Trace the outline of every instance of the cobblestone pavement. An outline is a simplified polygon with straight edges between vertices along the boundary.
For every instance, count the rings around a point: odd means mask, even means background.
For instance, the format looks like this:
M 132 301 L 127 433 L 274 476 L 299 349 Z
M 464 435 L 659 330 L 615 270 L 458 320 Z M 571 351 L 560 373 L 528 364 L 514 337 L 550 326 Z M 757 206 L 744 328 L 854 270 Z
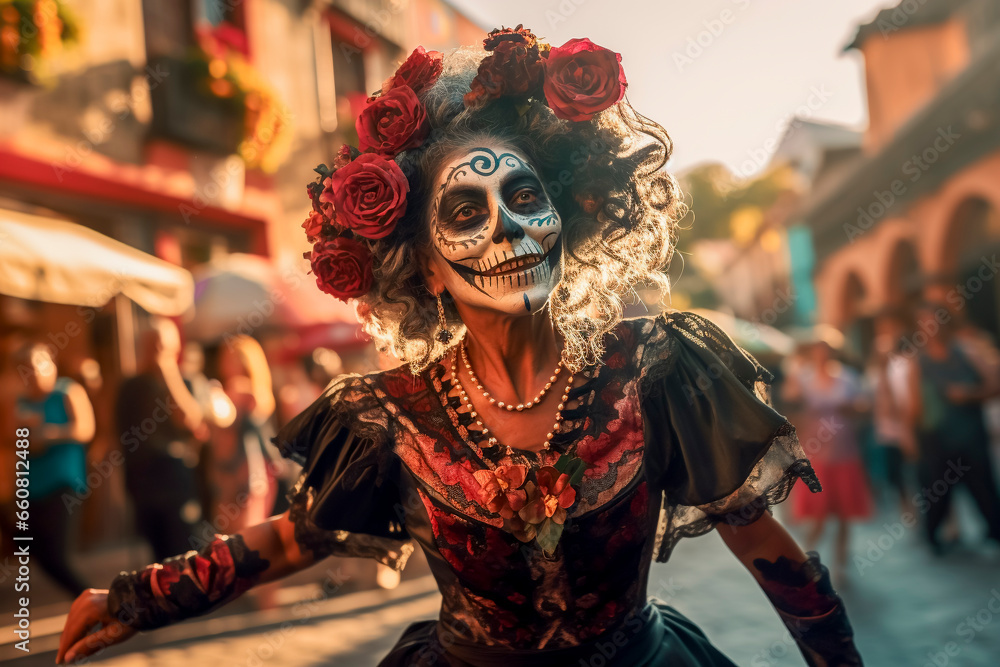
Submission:
M 944 558 L 934 558 L 920 545 L 917 526 L 905 526 L 898 515 L 887 514 L 855 529 L 848 583 L 841 588 L 857 634 L 857 641 L 868 666 L 991 667 L 1000 664 L 1000 555 L 977 545 L 959 548 Z M 305 667 L 333 664 L 343 667 L 374 666 L 410 622 L 435 616 L 441 600 L 436 593 L 422 592 L 384 606 L 373 605 L 354 613 L 305 621 L 297 618 L 284 629 L 275 624 L 270 629 L 230 632 L 119 655 L 100 662 L 108 667 L 163 667 L 194 664 Z M 717 534 L 682 541 L 668 564 L 654 566 L 648 593 L 670 603 L 701 626 L 712 641 L 739 665 L 753 667 L 781 667 L 804 664 L 794 644 L 752 578 L 730 554 Z M 819 546 L 825 562 L 830 562 L 830 545 L 826 541 Z M 977 534 L 978 526 L 971 522 L 962 529 L 968 535 Z M 16 664 L 37 664 L 32 659 Z

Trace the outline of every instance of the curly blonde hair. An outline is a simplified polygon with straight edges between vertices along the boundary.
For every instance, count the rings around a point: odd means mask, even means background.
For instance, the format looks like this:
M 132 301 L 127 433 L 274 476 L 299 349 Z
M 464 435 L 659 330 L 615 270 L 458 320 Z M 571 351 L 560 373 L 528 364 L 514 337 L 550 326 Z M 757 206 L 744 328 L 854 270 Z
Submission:
M 371 244 L 375 280 L 369 293 L 357 300 L 357 316 L 379 349 L 409 363 L 415 375 L 446 353 L 448 346 L 435 340 L 439 329 L 436 299 L 425 286 L 421 258 L 433 248 L 427 218 L 428 196 L 438 171 L 448 157 L 474 140 L 491 139 L 522 151 L 537 170 L 563 222 L 563 275 L 548 303 L 555 326 L 564 339 L 564 363 L 575 372 L 598 361 L 603 353 L 603 337 L 622 320 L 623 300 L 640 283 L 658 288 L 662 299 L 669 295 L 669 283 L 664 271 L 673 253 L 677 224 L 684 213 L 679 186 L 665 168 L 673 144 L 663 127 L 635 112 L 626 99 L 584 123 L 558 119 L 542 101 L 531 100 L 526 107 L 502 98 L 477 109 L 465 109 L 463 99 L 485 53 L 481 48 L 463 48 L 445 55 L 442 75 L 419 96 L 431 123 L 431 134 L 421 147 L 402 152 L 395 158 L 410 183 L 406 213 L 390 236 Z M 459 321 L 453 304 L 444 299 L 449 322 Z

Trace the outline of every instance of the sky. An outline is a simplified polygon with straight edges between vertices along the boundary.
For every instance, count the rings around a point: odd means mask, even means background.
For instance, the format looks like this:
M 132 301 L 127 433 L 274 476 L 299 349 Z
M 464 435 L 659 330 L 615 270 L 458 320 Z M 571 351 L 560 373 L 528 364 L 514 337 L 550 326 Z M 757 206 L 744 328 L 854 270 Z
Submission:
M 739 176 L 748 177 L 765 165 L 793 115 L 861 128 L 867 124 L 863 63 L 859 51 L 842 52 L 860 23 L 870 22 L 879 9 L 897 4 L 887 0 L 628 0 L 450 0 L 478 22 L 492 26 L 524 24 L 542 40 L 557 46 L 574 37 L 584 37 L 622 54 L 630 102 L 641 113 L 664 125 L 676 145 L 670 167 L 677 172 L 706 161 L 723 162 Z

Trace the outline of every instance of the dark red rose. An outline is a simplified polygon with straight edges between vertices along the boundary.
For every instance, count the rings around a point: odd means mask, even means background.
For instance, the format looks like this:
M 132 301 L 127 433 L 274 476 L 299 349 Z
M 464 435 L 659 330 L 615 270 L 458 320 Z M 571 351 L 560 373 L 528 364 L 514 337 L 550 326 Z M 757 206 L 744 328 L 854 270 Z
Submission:
M 359 115 L 356 121 L 356 128 L 359 139 L 359 148 L 363 151 L 371 151 L 390 158 L 403 150 L 419 146 L 428 135 L 430 127 L 424 108 L 408 85 L 392 89 L 369 104 Z
M 437 79 L 441 73 L 443 66 L 443 53 L 436 51 L 425 51 L 424 46 L 418 46 L 400 66 L 393 75 L 383 83 L 382 91 L 383 95 L 396 87 L 407 86 L 416 94 L 431 86 Z
M 372 260 L 370 253 L 366 246 L 360 242 L 346 237 L 338 237 L 331 240 L 317 243 L 311 252 L 307 254 L 319 288 L 324 292 L 344 301 L 362 296 L 370 290 L 373 281 Z
M 364 153 L 346 166 L 336 171 L 331 178 L 330 188 L 333 193 L 333 201 L 337 214 L 336 221 L 338 225 L 352 230 L 359 235 L 371 239 L 380 239 L 392 232 L 399 218 L 405 213 L 408 183 L 399 166 L 393 161 L 372 153 Z
M 312 210 L 309 215 L 302 225 L 310 242 L 313 242 L 320 237 L 325 219 L 322 213 Z
M 520 26 L 515 29 L 493 30 L 484 41 L 484 47 L 493 53 L 481 62 L 476 76 L 470 86 L 470 92 L 465 95 L 463 99 L 465 106 L 474 108 L 481 106 L 491 100 L 503 96 L 528 97 L 540 91 L 544 67 L 535 36 Z
M 537 38 L 530 30 L 523 28 L 523 24 L 518 24 L 516 28 L 501 28 L 492 30 L 483 41 L 484 49 L 488 51 L 494 51 L 504 42 L 513 42 L 523 44 L 529 47 L 537 46 Z
M 547 103 L 557 117 L 573 121 L 590 120 L 595 114 L 610 107 L 622 99 L 627 83 L 620 61 L 621 55 L 594 44 L 588 38 L 570 40 L 560 47 L 551 49 L 545 62 L 544 91 Z

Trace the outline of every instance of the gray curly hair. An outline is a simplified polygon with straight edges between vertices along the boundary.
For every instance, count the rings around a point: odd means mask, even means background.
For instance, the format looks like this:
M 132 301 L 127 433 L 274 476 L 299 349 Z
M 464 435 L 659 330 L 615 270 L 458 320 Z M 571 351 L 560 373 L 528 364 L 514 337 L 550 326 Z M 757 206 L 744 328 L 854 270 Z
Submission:
M 663 127 L 636 113 L 625 99 L 585 123 L 558 119 L 542 101 L 531 99 L 526 109 L 502 98 L 477 109 L 465 109 L 463 100 L 486 52 L 481 48 L 464 47 L 444 56 L 441 77 L 419 95 L 431 124 L 431 136 L 421 147 L 402 152 L 395 158 L 410 183 L 406 213 L 390 236 L 371 244 L 375 276 L 371 290 L 356 302 L 358 318 L 379 349 L 407 362 L 415 375 L 445 354 L 449 346 L 435 340 L 439 329 L 436 299 L 427 288 L 420 267 L 432 244 L 427 216 L 428 195 L 437 172 L 451 153 L 477 139 L 491 139 L 518 149 L 532 161 L 563 220 L 563 274 L 548 303 L 553 320 L 565 343 L 563 359 L 569 369 L 577 371 L 598 361 L 604 352 L 604 338 L 622 319 L 623 301 L 640 283 L 658 288 L 662 300 L 669 294 L 669 283 L 664 271 L 673 253 L 678 222 L 685 212 L 677 182 L 665 169 L 673 144 Z M 586 213 L 579 201 L 588 200 L 602 203 L 596 213 Z M 446 297 L 445 304 L 449 322 L 458 323 L 458 313 Z M 459 340 L 463 329 L 459 324 L 451 329 Z

